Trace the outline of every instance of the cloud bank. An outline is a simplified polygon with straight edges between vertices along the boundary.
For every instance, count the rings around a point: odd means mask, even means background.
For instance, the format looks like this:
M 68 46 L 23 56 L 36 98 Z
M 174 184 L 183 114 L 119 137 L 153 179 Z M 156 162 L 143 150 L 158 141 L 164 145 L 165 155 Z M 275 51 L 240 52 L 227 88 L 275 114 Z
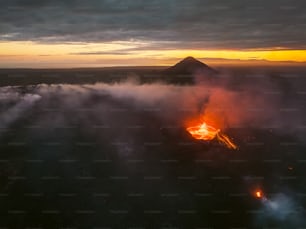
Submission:
M 228 48 L 243 49 L 279 47 L 294 49 L 305 49 L 306 30 L 305 17 L 305 2 L 301 0 L 242 1 L 244 0 L 231 1 L 195 0 L 187 1 L 165 0 L 146 1 L 118 0 L 92 0 L 84 2 L 75 0 L 56 1 L 46 0 L 42 1 L 34 0 L 16 0 L 8 1 L 2 0 L 0 14 L 0 40 L 28 40 L 40 42 L 94 42 L 127 41 L 139 40 L 151 43 L 146 49 L 177 49 L 192 48 L 196 49 L 205 48 Z

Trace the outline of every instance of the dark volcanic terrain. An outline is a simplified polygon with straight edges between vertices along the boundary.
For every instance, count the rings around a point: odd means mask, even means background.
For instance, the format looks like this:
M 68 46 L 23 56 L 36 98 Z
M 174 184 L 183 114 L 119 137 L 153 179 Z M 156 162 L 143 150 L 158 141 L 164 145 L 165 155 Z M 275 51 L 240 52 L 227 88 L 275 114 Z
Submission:
M 306 172 L 305 168 L 306 154 L 306 121 L 305 117 L 306 83 L 303 70 L 293 70 L 231 69 L 217 76 L 218 80 L 212 85 L 179 80 L 169 84 L 169 78 L 176 76 L 161 74 L 165 69 L 137 69 L 18 70 L 1 70 L 2 84 L 0 93 L 0 228 L 221 228 L 306 228 L 305 215 Z M 238 150 L 227 149 L 216 141 L 201 141 L 193 139 L 186 131 L 186 120 L 206 114 L 220 116 L 224 123 L 222 130 L 239 146 Z M 256 189 L 262 189 L 266 199 L 258 199 L 253 195 Z M 116 78 L 119 71 L 121 76 Z

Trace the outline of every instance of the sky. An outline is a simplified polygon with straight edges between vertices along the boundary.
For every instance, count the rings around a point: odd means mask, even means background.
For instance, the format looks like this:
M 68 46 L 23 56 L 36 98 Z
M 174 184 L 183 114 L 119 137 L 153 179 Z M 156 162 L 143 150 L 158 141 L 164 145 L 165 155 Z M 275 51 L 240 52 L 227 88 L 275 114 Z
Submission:
M 27 67 L 35 68 L 46 67 L 70 67 L 133 66 L 170 65 L 187 56 L 193 56 L 209 63 L 272 64 L 297 64 L 306 65 L 306 1 L 301 0 L 166 0 L 66 0 L 0 0 L 0 68 Z

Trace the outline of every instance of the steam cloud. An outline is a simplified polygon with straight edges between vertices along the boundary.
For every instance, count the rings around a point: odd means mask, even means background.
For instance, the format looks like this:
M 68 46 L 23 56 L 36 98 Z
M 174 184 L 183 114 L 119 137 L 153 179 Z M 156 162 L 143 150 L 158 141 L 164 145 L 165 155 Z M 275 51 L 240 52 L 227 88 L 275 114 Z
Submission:
M 28 94 L 22 95 L 13 89 L 6 87 L 7 88 L 2 88 L 2 91 L 0 95 L 0 100 L 2 105 L 4 106 L 6 105 L 10 107 L 5 111 L 0 114 L 0 127 L 3 129 L 7 128 L 10 125 L 16 121 L 39 100 L 41 99 L 41 96 L 37 94 Z M 12 103 L 14 103 L 14 105 L 10 106 L 8 105 Z
M 128 106 L 142 110 L 149 109 L 156 112 L 154 114 L 171 123 L 182 124 L 185 119 L 202 115 L 213 120 L 221 128 L 250 127 L 273 128 L 284 129 L 287 131 L 296 131 L 298 127 L 303 125 L 305 121 L 302 111 L 294 108 L 302 105 L 296 103 L 296 98 L 287 98 L 284 102 L 285 92 L 281 91 L 275 84 L 260 83 L 256 85 L 247 82 L 235 88 L 231 88 L 227 85 L 226 79 L 217 86 L 207 86 L 203 85 L 187 86 L 181 86 L 161 84 L 148 84 L 140 85 L 134 82 L 126 82 L 115 84 L 77 85 L 39 85 L 35 87 L 33 92 L 21 96 L 18 88 L 14 87 L 6 87 L 1 90 L 1 100 L 3 107 L 10 103 L 15 103 L 15 105 L 3 111 L 1 120 L 3 128 L 8 125 L 17 120 L 21 113 L 25 110 L 31 107 L 34 103 L 42 98 L 45 101 L 58 100 L 57 108 L 67 110 L 67 109 L 84 110 L 87 102 L 91 102 L 89 98 L 107 96 Z M 97 104 L 96 109 L 91 111 L 97 113 L 101 112 L 101 104 Z
M 265 198 L 262 201 L 262 205 L 261 212 L 257 218 L 258 225 L 275 225 L 281 227 L 285 225 L 288 228 L 295 228 L 305 223 L 305 219 L 303 217 L 305 211 L 302 206 L 293 200 L 293 198 L 287 195 L 280 193 L 269 199 Z

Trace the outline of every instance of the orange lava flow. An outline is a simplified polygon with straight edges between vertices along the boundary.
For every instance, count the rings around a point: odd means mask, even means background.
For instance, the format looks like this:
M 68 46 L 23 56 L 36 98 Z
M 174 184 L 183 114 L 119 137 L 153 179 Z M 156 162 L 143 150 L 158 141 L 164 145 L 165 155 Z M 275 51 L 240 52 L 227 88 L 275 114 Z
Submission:
M 195 139 L 200 140 L 212 140 L 216 138 L 217 140 L 227 146 L 228 148 L 233 149 L 237 149 L 237 146 L 231 141 L 229 137 L 221 133 L 220 134 L 220 129 L 217 129 L 211 126 L 204 122 L 201 123 L 201 124 L 187 128 L 187 130 Z

